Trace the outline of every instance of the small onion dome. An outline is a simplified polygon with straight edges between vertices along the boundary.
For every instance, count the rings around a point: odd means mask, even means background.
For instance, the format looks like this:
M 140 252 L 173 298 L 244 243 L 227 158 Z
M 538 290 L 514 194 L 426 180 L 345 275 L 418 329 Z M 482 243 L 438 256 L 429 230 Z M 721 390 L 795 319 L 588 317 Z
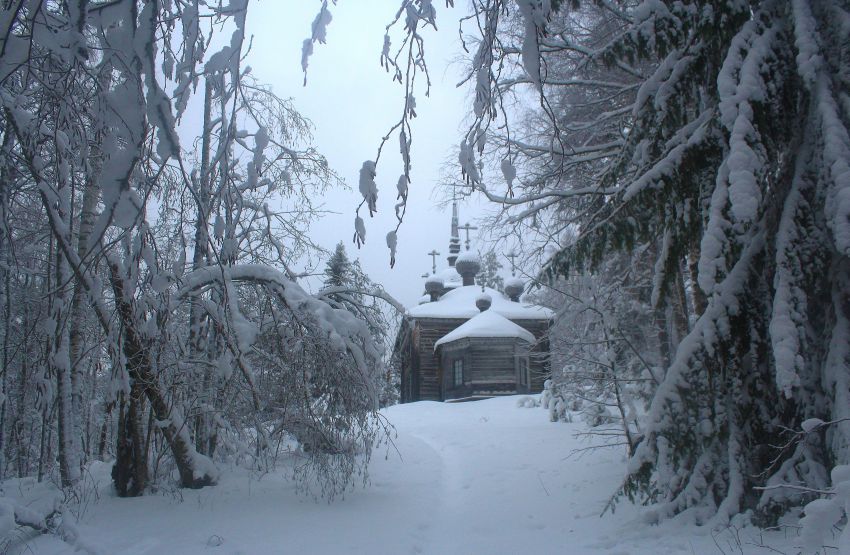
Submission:
M 476 299 L 475 303 L 477 308 L 482 312 L 486 311 L 490 307 L 492 303 L 492 298 L 487 293 L 481 293 Z
M 477 254 L 471 251 L 464 251 L 458 258 L 455 264 L 456 271 L 463 277 L 463 286 L 474 285 L 474 280 L 475 276 L 479 271 L 481 266 Z
M 430 302 L 431 300 L 430 296 L 426 294 L 421 296 L 418 301 L 417 304 L 421 305 L 422 304 Z
M 521 279 L 516 277 L 512 277 L 505 282 L 504 290 L 510 299 L 515 302 L 519 302 L 519 298 L 524 291 L 525 285 Z
M 435 275 L 433 275 L 426 279 L 425 284 L 425 288 L 426 292 L 430 297 L 430 301 L 436 301 L 440 294 L 443 289 L 443 280 Z

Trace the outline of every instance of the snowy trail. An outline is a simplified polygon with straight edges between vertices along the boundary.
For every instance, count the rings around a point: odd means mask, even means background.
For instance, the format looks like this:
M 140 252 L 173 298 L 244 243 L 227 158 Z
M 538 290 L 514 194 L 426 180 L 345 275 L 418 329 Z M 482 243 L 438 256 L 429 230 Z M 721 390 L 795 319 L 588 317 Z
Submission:
M 601 470 L 600 464 L 588 464 L 582 459 L 571 459 L 569 454 L 576 444 L 573 426 L 549 424 L 540 410 L 515 408 L 515 399 L 484 402 L 447 405 L 436 403 L 397 407 L 389 413 L 414 411 L 420 418 L 396 418 L 399 434 L 405 433 L 422 440 L 439 454 L 441 465 L 440 502 L 433 535 L 428 545 L 428 553 L 519 553 L 529 549 L 545 553 L 557 546 L 571 546 L 571 553 L 579 553 L 584 527 L 579 525 L 583 518 L 597 519 L 611 491 L 597 490 L 593 499 L 586 498 Z M 608 462 L 606 482 L 615 483 L 622 473 L 622 465 Z M 487 404 L 498 405 L 504 410 L 486 410 Z M 586 552 L 599 552 L 599 548 L 591 546 Z
M 98 470 L 102 478 L 99 500 L 89 505 L 77 528 L 90 553 L 147 555 L 176 553 L 205 554 L 322 554 L 345 553 L 374 554 L 585 554 L 632 555 L 758 553 L 769 551 L 744 544 L 740 551 L 731 535 L 717 535 L 722 552 L 707 531 L 672 523 L 652 528 L 640 523 L 638 508 L 622 502 L 614 515 L 598 516 L 622 478 L 625 463 L 621 450 L 606 449 L 571 458 L 570 452 L 587 445 L 574 438 L 584 425 L 549 423 L 545 411 L 538 408 L 518 408 L 514 397 L 475 402 L 452 404 L 424 402 L 392 407 L 385 412 L 397 431 L 394 448 L 374 454 L 369 487 L 356 489 L 341 500 L 330 503 L 300 497 L 288 477 L 275 473 L 258 480 L 239 470 L 226 471 L 220 485 L 202 490 L 150 495 L 135 499 L 118 499 L 111 493 L 106 466 Z M 40 555 L 75 554 L 71 545 L 45 535 L 10 552 Z

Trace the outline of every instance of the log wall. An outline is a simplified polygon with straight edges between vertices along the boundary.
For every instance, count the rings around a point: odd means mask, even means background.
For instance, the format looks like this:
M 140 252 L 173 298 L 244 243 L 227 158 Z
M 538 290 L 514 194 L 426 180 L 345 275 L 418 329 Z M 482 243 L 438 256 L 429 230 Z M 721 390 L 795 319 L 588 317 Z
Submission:
M 450 368 L 437 358 L 434 352 L 435 342 L 467 321 L 463 319 L 420 318 L 405 321 L 402 327 L 402 333 L 409 334 L 410 339 L 405 350 L 409 353 L 402 365 L 402 402 L 425 400 L 437 401 L 485 393 L 471 393 L 475 391 L 488 391 L 492 394 L 508 394 L 520 392 L 536 393 L 542 390 L 544 381 L 548 375 L 548 340 L 546 336 L 549 326 L 548 320 L 512 320 L 517 324 L 532 333 L 538 340 L 531 350 L 529 363 L 530 373 L 530 387 L 518 389 L 516 375 L 515 339 L 479 338 L 488 343 L 486 347 L 474 346 L 468 355 L 469 361 L 464 362 L 465 369 L 475 367 L 483 370 L 484 374 L 479 378 L 480 384 L 469 384 L 459 389 L 449 388 Z

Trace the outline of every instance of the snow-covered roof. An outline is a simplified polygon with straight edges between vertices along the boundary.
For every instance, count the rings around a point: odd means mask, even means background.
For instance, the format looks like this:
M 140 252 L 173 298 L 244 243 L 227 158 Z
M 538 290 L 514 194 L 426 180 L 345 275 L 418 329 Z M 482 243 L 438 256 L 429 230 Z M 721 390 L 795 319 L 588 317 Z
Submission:
M 436 275 L 430 275 L 425 281 L 426 284 L 431 283 L 436 283 L 440 285 L 442 287 L 443 283 L 443 279 L 440 277 Z
M 504 281 L 505 287 L 517 287 L 524 290 L 525 285 L 524 281 L 518 277 L 511 277 Z
M 471 318 L 480 312 L 476 306 L 475 302 L 482 292 L 480 286 L 471 285 L 458 287 L 442 296 L 439 300 L 421 304 L 407 310 L 408 316 L 415 318 Z M 552 310 L 544 307 L 523 302 L 515 302 L 511 301 L 498 291 L 490 288 L 485 288 L 485 292 L 491 297 L 492 303 L 487 312 L 493 311 L 508 319 L 550 319 L 554 314 Z
M 454 267 L 449 267 L 442 270 L 436 274 L 436 277 L 442 280 L 445 286 L 449 286 L 454 282 L 462 283 L 462 278 L 461 276 Z
M 491 310 L 484 310 L 451 332 L 447 334 L 435 342 L 434 349 L 441 345 L 466 338 L 518 338 L 532 344 L 535 340 L 533 334 L 499 314 Z

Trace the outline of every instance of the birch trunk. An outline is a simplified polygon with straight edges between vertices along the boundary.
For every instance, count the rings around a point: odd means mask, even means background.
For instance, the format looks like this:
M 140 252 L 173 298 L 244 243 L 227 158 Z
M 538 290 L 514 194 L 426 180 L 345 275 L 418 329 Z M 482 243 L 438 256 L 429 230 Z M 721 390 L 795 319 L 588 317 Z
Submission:
M 201 168 L 196 200 L 197 208 L 192 264 L 192 271 L 197 270 L 208 263 L 209 238 L 208 231 L 210 208 L 210 153 L 212 132 L 211 127 L 211 109 L 213 89 L 209 79 L 206 79 L 203 113 L 203 125 L 201 161 Z M 206 356 L 202 326 L 203 308 L 201 298 L 193 297 L 190 302 L 189 354 L 192 361 Z M 196 366 L 203 375 L 202 388 L 196 393 L 201 399 L 199 412 L 196 417 L 194 425 L 196 449 L 202 453 L 206 452 L 208 420 L 205 416 L 207 392 L 203 387 L 206 383 L 210 369 L 204 364 Z
M 86 320 L 86 288 L 79 275 L 75 275 L 73 294 L 71 299 L 69 323 L 69 337 L 71 372 L 72 409 L 77 418 L 74 432 L 77 438 L 83 438 L 80 417 L 82 410 L 82 388 L 80 377 L 82 373 L 82 356 L 85 341 L 84 332 Z M 96 169 L 100 165 L 94 162 L 90 171 L 86 177 L 80 214 L 77 241 L 77 252 L 80 260 L 84 261 L 88 248 L 88 244 L 96 218 L 96 212 L 99 192 L 96 181 L 100 172 Z M 90 152 L 93 159 L 100 155 L 99 150 L 95 147 Z
M 58 437 L 58 450 L 61 482 L 63 487 L 73 486 L 79 479 L 81 474 L 79 413 L 75 408 L 74 382 L 70 346 L 70 330 L 71 292 L 68 285 L 73 281 L 69 262 L 61 248 L 57 248 L 55 256 L 56 263 L 51 322 L 54 327 L 54 337 L 49 363 L 57 379 Z M 71 197 L 70 184 L 60 177 L 57 184 L 58 215 L 67 222 L 71 217 Z M 56 238 L 69 242 L 71 225 L 65 225 L 65 237 Z

